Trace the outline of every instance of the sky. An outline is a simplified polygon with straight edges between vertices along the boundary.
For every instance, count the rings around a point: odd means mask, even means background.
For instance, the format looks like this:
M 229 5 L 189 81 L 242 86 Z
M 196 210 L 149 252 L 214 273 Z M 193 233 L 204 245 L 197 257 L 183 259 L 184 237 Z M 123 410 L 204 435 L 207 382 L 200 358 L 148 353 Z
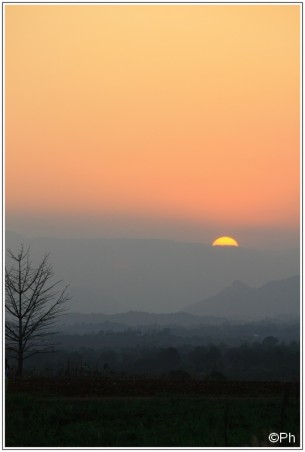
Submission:
M 5 178 L 6 228 L 31 236 L 85 236 L 159 238 L 212 243 L 218 235 L 233 236 L 242 245 L 252 247 L 296 247 L 299 239 L 300 177 L 300 5 L 7 5 L 5 10 Z

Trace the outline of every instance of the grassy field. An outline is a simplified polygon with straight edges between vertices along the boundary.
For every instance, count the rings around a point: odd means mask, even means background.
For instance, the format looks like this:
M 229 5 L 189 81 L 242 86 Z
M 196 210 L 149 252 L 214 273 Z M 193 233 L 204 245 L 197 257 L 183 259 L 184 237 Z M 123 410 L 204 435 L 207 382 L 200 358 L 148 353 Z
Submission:
M 140 395 L 133 394 L 128 396 L 116 395 L 84 395 L 78 398 L 75 394 L 70 396 L 43 393 L 32 395 L 28 392 L 8 391 L 6 398 L 6 437 L 5 446 L 10 447 L 228 447 L 255 447 L 272 446 L 268 440 L 269 432 L 289 432 L 296 436 L 296 442 L 289 445 L 296 447 L 299 443 L 299 405 L 297 397 L 286 392 L 279 394 L 277 390 L 253 396 L 244 392 L 241 396 L 226 394 L 197 394 Z M 287 441 L 275 446 L 288 446 Z

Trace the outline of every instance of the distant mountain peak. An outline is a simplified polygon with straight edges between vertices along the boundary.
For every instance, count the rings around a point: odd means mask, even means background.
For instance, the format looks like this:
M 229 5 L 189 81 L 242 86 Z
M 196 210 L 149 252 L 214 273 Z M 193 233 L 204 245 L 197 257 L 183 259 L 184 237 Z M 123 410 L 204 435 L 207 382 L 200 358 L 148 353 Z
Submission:
M 272 281 L 258 288 L 252 288 L 239 280 L 235 280 L 231 285 L 212 297 L 207 298 L 184 309 L 185 312 L 189 312 L 196 315 L 217 316 L 221 315 L 230 319 L 249 319 L 253 320 L 262 319 L 266 317 L 284 316 L 294 318 L 299 317 L 300 305 L 299 280 L 298 276 L 285 279 Z
M 231 285 L 231 287 L 242 288 L 249 288 L 249 286 L 243 282 L 239 280 L 235 280 Z
M 235 280 L 231 285 L 225 288 L 222 292 L 229 293 L 238 293 L 248 291 L 252 290 L 251 289 L 248 285 L 239 280 Z

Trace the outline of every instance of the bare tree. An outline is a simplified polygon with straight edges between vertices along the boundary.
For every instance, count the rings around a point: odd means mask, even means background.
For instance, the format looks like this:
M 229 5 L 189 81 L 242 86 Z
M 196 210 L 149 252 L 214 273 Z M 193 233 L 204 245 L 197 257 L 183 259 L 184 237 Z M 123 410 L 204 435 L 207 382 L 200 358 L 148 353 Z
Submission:
M 63 281 L 52 282 L 54 274 L 51 266 L 48 262 L 49 254 L 45 255 L 36 268 L 33 267 L 29 256 L 30 249 L 25 250 L 22 244 L 17 254 L 8 249 L 8 256 L 13 260 L 13 264 L 5 270 L 6 316 L 5 328 L 6 342 L 6 349 L 11 357 L 18 361 L 16 376 L 22 376 L 23 366 L 24 360 L 35 354 L 51 351 L 54 344 L 50 343 L 49 338 L 51 333 L 50 328 L 61 314 L 66 310 L 65 304 L 70 298 L 67 291 L 67 286 L 60 290 L 58 285 Z

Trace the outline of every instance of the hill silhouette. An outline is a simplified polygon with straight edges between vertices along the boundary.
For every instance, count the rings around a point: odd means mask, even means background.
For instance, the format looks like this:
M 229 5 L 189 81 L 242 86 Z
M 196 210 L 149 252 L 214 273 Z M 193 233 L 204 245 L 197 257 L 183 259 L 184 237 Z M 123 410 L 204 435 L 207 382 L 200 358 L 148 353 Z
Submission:
M 253 320 L 262 319 L 266 317 L 275 318 L 273 317 L 290 318 L 298 318 L 300 311 L 300 276 L 293 276 L 291 278 L 269 282 L 262 286 L 257 288 L 252 288 L 245 284 L 239 281 L 234 281 L 231 286 L 226 288 L 215 295 L 199 302 L 190 305 L 183 310 L 197 315 L 218 316 L 224 316 L 229 319 L 240 320 Z

